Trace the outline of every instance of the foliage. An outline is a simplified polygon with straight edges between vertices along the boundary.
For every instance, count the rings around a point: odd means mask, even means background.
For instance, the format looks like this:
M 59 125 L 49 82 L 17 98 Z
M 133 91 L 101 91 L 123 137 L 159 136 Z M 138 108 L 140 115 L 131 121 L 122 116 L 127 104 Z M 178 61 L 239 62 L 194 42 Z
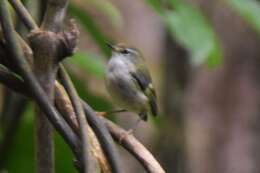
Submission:
M 160 7 L 158 0 L 148 0 L 149 4 L 153 6 L 160 15 L 162 19 L 165 23 L 169 30 L 172 34 L 174 39 L 175 39 L 189 51 L 191 58 L 191 62 L 196 65 L 202 64 L 206 62 L 210 68 L 220 64 L 222 57 L 222 50 L 220 44 L 217 39 L 214 31 L 212 27 L 207 20 L 205 16 L 201 13 L 199 9 L 196 8 L 191 5 L 179 0 L 172 0 L 169 6 L 173 9 L 163 9 L 162 4 Z
M 94 54 L 93 54 L 86 52 L 76 52 L 68 61 L 68 63 L 70 63 L 74 64 L 79 67 L 82 71 L 84 71 L 88 74 L 90 74 L 96 77 L 96 78 L 103 79 L 105 74 L 105 66 L 104 64 L 101 60 L 101 58 Z
M 256 0 L 230 0 L 226 2 L 237 12 L 260 34 L 260 2 Z

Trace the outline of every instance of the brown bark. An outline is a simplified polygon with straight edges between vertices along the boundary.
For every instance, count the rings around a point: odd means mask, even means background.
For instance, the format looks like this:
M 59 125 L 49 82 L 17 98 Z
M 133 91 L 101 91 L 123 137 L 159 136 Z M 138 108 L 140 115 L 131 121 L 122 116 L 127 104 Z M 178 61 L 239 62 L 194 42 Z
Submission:
M 51 32 L 38 31 L 31 34 L 29 38 L 31 46 L 34 52 L 34 72 L 39 82 L 48 96 L 49 100 L 53 103 L 54 95 L 54 86 L 56 78 L 57 69 L 57 51 L 58 51 L 57 47 L 58 43 L 56 34 Z M 38 173 L 50 173 L 54 172 L 54 151 L 53 136 L 53 132 L 52 127 L 47 118 L 43 113 L 38 110 L 36 118 L 36 154 L 37 164 L 36 168 Z

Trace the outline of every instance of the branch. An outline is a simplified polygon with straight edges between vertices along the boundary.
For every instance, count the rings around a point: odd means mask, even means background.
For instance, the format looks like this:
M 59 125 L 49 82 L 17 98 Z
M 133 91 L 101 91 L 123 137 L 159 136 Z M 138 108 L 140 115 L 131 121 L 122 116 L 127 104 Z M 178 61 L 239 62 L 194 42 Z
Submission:
M 130 152 L 141 162 L 148 172 L 152 172 L 156 170 L 160 172 L 165 172 L 160 166 L 158 163 L 146 149 L 133 137 L 131 137 L 131 140 L 125 138 L 123 141 L 122 145 Z M 104 143 L 109 143 L 113 146 L 110 142 L 110 140 L 106 140 L 110 137 L 110 135 L 105 133 L 106 132 L 106 128 L 99 128 L 103 126 L 104 126 L 104 122 L 103 122 L 96 116 L 94 111 L 93 111 L 88 105 L 84 104 L 84 109 L 90 124 L 99 138 L 100 141 L 105 153 L 110 153 L 112 154 L 107 154 L 108 159 L 110 160 L 116 159 L 116 161 L 118 157 L 115 157 L 113 153 L 117 153 L 116 151 L 112 152 L 110 152 L 114 150 L 108 149 L 104 146 L 106 144 Z M 121 133 L 116 133 L 121 129 L 116 129 L 120 127 L 115 126 L 111 126 L 110 127 L 108 123 L 105 124 L 107 124 L 110 131 L 110 132 L 117 141 L 121 138 Z M 65 14 L 61 12 L 62 13 L 56 14 L 57 18 L 58 19 L 52 19 L 48 17 L 48 19 L 47 20 L 46 18 L 44 23 L 48 23 L 48 21 L 55 20 L 60 20 L 59 16 L 63 16 Z M 148 155 L 148 159 L 147 159 L 141 156 L 142 152 L 140 153 L 139 154 L 138 149 L 145 150 L 144 154 Z M 120 168 L 115 166 L 119 162 L 114 162 L 115 164 L 114 163 L 115 168 L 114 169 L 115 171 L 117 167 L 118 171 L 116 172 L 123 172 L 118 169 Z M 54 31 L 58 30 L 56 26 L 52 26 L 53 31 Z M 136 148 L 131 146 L 133 146 L 133 145 L 137 146 Z M 149 161 L 152 161 L 150 166 Z M 136 141 L 132 143 L 131 142 L 131 141 Z M 113 168 L 113 163 L 111 165 Z M 66 2 L 65 5 L 67 5 Z M 155 170 L 152 169 L 154 168 Z
M 56 96 L 55 102 L 58 109 L 62 114 L 62 115 L 67 122 L 74 128 L 78 135 L 79 133 L 79 131 L 77 119 L 72 105 L 70 99 L 62 85 L 57 82 L 56 83 Z M 90 146 L 91 153 L 95 156 L 99 163 L 102 171 L 108 173 L 112 172 L 111 171 L 110 165 L 109 165 L 102 149 L 101 148 L 99 141 L 98 141 L 96 136 L 90 127 L 88 125 L 88 131 L 91 147 Z
M 82 142 L 82 146 L 83 150 L 82 155 L 83 160 L 84 172 L 95 172 L 91 159 L 90 160 L 89 146 L 88 133 L 87 135 L 88 130 L 88 126 L 86 118 L 84 114 L 84 111 L 80 102 L 79 97 L 67 73 L 62 65 L 60 65 L 59 74 L 61 81 L 70 98 L 71 101 L 74 108 L 75 113 L 78 120 L 79 127 L 81 140 Z
M 134 155 L 136 159 L 140 162 L 148 173 L 166 173 L 150 152 L 137 140 L 134 136 L 129 134 L 129 133 L 110 121 L 104 118 L 102 118 L 105 122 L 110 132 L 115 140 L 120 144 L 127 150 Z
M 14 8 L 18 15 L 21 19 L 22 21 L 26 26 L 30 30 L 38 29 L 38 26 L 37 25 L 31 16 L 28 12 L 26 8 L 23 5 L 20 0 L 9 0 L 9 1 Z
M 113 143 L 110 139 L 110 134 L 108 134 L 105 126 L 106 125 L 113 137 L 117 142 L 121 141 L 119 144 L 123 146 L 127 150 L 135 156 L 143 166 L 149 173 L 163 173 L 165 172 L 158 162 L 155 159 L 149 151 L 133 136 L 127 134 L 127 132 L 108 120 L 97 116 L 93 109 L 82 100 L 81 102 L 83 105 L 84 111 L 90 125 L 95 132 L 105 153 L 107 158 L 112 160 L 118 157 L 116 149 Z M 57 81 L 56 84 L 56 93 L 60 92 L 59 96 L 63 92 L 62 87 Z M 67 113 L 62 114 L 64 117 L 64 114 L 69 115 L 68 121 L 73 121 L 73 116 L 71 112 L 67 110 Z M 68 106 L 65 106 L 68 104 L 61 104 L 61 106 L 58 106 L 60 111 L 65 112 L 61 110 Z M 56 104 L 59 104 L 59 99 L 62 99 L 62 97 L 56 97 Z M 112 172 L 121 172 L 119 170 L 118 170 Z M 120 163 L 116 161 L 112 163 Z M 70 107 L 69 110 L 73 110 Z M 111 167 L 113 165 L 110 163 Z M 1 80 L 1 75 L 0 78 Z
M 26 86 L 25 86 L 23 81 L 16 75 L 6 68 L 4 66 L 0 65 L 0 83 L 2 83 L 6 86 L 12 90 L 16 92 L 21 93 L 28 92 L 25 90 L 27 90 Z
M 108 131 L 104 125 L 95 117 L 92 116 L 92 118 L 90 122 L 99 140 L 109 162 L 111 167 L 112 171 L 116 173 L 120 173 L 123 172 L 122 168 L 120 166 L 120 161 L 119 156 L 113 141 Z M 46 12 L 48 13 L 45 17 L 42 27 L 48 26 L 47 23 L 57 23 L 53 21 L 57 19 L 52 18 L 54 17 L 49 17 L 48 14 L 53 13 L 53 9 L 52 11 L 51 8 L 57 8 L 59 7 L 54 7 L 50 4 L 48 5 L 50 5 L 48 9 L 49 9 L 50 13 Z M 26 10 L 22 15 L 23 15 L 23 19 L 25 19 L 27 23 L 29 23 L 33 24 L 34 22 L 31 17 L 25 17 L 29 14 Z M 54 14 L 58 20 L 62 21 L 64 19 L 62 19 L 64 14 L 63 12 L 57 12 L 59 13 L 54 12 L 56 13 Z M 65 1 L 64 5 L 57 5 L 63 8 L 65 8 L 67 4 L 67 0 L 59 0 L 59 2 L 63 2 Z M 52 26 L 54 29 L 54 31 L 59 30 L 59 27 L 57 30 L 56 26 Z M 51 3 L 55 2 L 55 0 L 54 1 L 52 0 Z M 63 16 L 62 17 L 58 17 L 61 16 Z M 73 127 L 73 125 L 70 126 Z M 21 5 L 23 4 L 18 4 Z M 56 22 L 59 23 L 61 22 Z M 56 87 L 57 89 L 57 84 Z
M 51 31 L 53 32 L 57 32 L 61 30 L 62 25 L 65 14 L 67 8 L 68 2 L 68 0 L 48 0 L 47 9 L 47 10 L 44 17 L 43 22 L 41 26 L 42 29 L 45 30 Z
M 123 171 L 120 165 L 121 165 L 120 159 L 119 155 L 112 138 L 108 131 L 106 127 L 96 116 L 95 112 L 93 113 L 92 113 L 88 120 L 95 133 L 96 134 L 104 152 L 113 172 L 118 173 L 124 172 Z M 5 75 L 4 73 L 2 77 L 0 72 L 0 81 L 1 82 L 9 88 L 14 90 L 17 92 L 27 96 L 28 97 L 32 97 L 32 95 L 28 89 L 25 85 L 23 81 L 10 71 L 9 72 L 12 77 L 11 81 L 4 81 L 1 79 L 6 79 Z M 59 109 L 59 111 L 65 113 L 65 115 L 71 115 L 70 112 L 70 100 L 65 97 L 60 97 L 66 94 L 67 94 L 63 87 L 56 81 L 56 93 L 55 102 L 56 104 L 60 104 L 62 105 L 58 105 Z M 77 126 L 75 126 L 75 121 L 76 121 L 73 117 L 67 117 L 62 114 L 63 117 L 70 126 L 74 131 L 76 134 L 78 133 Z M 4 52 L 3 60 L 4 59 L 5 59 L 12 56 Z M 29 50 L 24 49 L 22 50 L 27 51 L 31 52 Z M 25 42 L 21 42 L 21 44 L 26 44 Z M 22 47 L 28 48 L 28 46 L 24 46 Z M 16 88 L 16 85 L 18 89 L 14 88 L 15 85 Z M 74 123 L 71 123 L 71 119 L 72 121 Z M 14 84 L 13 86 L 12 84 L 13 82 Z M 91 108 L 90 109 L 93 111 Z
M 112 138 L 108 131 L 108 130 L 103 122 L 97 115 L 93 109 L 85 102 L 82 100 L 81 100 L 85 113 L 86 116 L 90 125 L 93 129 L 99 140 L 101 145 L 110 164 L 113 173 L 122 173 L 124 172 L 121 166 L 120 167 L 121 163 L 119 158 L 118 152 L 115 146 Z
M 57 108 L 65 120 L 70 126 L 73 129 L 74 133 L 80 136 L 78 128 L 78 123 L 77 118 L 74 111 L 73 107 L 71 103 L 71 101 L 68 95 L 68 94 L 62 85 L 57 81 L 55 83 L 55 104 Z
M 26 61 L 21 48 L 15 36 L 15 32 L 12 24 L 10 16 L 7 9 L 7 5 L 5 0 L 0 0 L 0 18 L 4 35 L 6 40 L 7 44 L 12 51 L 11 53 L 13 60 L 19 68 L 19 70 L 25 82 L 31 91 L 33 97 L 49 119 L 65 140 L 69 145 L 76 156 L 79 156 L 80 150 L 79 145 L 79 141 L 71 129 L 61 117 L 53 106 L 49 101 L 48 98 L 33 74 L 30 67 Z

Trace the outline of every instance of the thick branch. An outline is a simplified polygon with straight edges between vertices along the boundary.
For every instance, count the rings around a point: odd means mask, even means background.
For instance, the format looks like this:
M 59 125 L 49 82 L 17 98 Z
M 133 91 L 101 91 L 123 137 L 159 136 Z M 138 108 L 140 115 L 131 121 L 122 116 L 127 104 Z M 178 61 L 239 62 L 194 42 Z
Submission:
M 107 158 L 113 160 L 113 159 L 119 157 L 115 154 L 117 154 L 116 148 L 115 148 L 113 143 L 110 139 L 110 134 L 107 134 L 106 127 L 103 126 L 106 125 L 115 140 L 119 142 L 121 138 L 121 143 L 118 143 L 121 145 L 136 157 L 148 172 L 155 173 L 163 173 L 165 172 L 160 165 L 146 148 L 135 138 L 131 135 L 127 135 L 127 132 L 111 122 L 110 121 L 103 118 L 97 116 L 93 109 L 87 105 L 83 100 L 82 102 L 85 113 L 91 126 L 95 132 L 106 154 Z M 57 81 L 56 84 L 56 93 L 62 93 L 62 87 Z M 72 121 L 74 120 L 74 116 L 70 116 L 69 118 L 68 116 L 68 121 Z M 56 97 L 56 103 L 57 105 L 60 101 L 58 100 L 62 98 Z M 60 105 L 62 107 L 58 106 L 61 111 L 62 112 L 63 112 L 64 106 Z M 66 115 L 70 115 L 69 114 L 70 111 L 67 111 Z M 116 161 L 112 163 L 119 163 Z M 110 163 L 112 167 L 114 165 Z M 120 170 L 119 170 L 116 172 L 120 172 Z M 77 126 L 74 127 L 77 129 Z M 0 78 L 1 80 L 1 76 L 0 74 Z
M 61 117 L 53 106 L 49 101 L 45 93 L 42 89 L 32 72 L 30 67 L 26 61 L 21 48 L 15 36 L 15 32 L 12 24 L 10 16 L 7 9 L 7 5 L 5 0 L 1 0 L 0 3 L 0 17 L 3 31 L 7 44 L 12 51 L 11 56 L 16 63 L 19 68 L 20 73 L 22 76 L 25 82 L 31 91 L 32 95 L 35 99 L 39 106 L 40 106 L 54 126 L 59 132 L 70 146 L 76 155 L 79 156 L 80 150 L 79 146 L 79 142 L 77 138 L 71 129 Z
M 96 129 L 95 133 L 100 137 L 101 143 L 102 145 L 109 141 L 104 140 L 110 135 L 102 135 L 102 131 L 100 127 L 104 125 L 102 121 L 98 120 L 93 111 L 89 106 L 85 104 L 84 107 L 85 111 L 87 115 L 92 115 L 87 117 L 90 123 L 90 124 L 94 130 Z M 153 157 L 147 157 L 152 161 L 152 165 L 154 164 L 154 166 L 149 166 L 150 165 L 146 163 L 146 161 L 150 162 L 141 156 L 142 152 L 138 153 L 137 151 L 130 147 L 128 147 L 133 145 L 132 143 L 131 145 L 129 140 L 124 139 L 123 143 L 123 147 L 127 148 L 131 153 L 133 153 L 136 158 L 139 159 L 144 166 L 148 172 L 150 172 L 155 171 L 151 169 L 156 168 L 157 169 L 161 172 L 164 172 L 159 165 L 154 159 Z M 42 25 L 44 29 L 46 25 L 46 23 L 57 20 L 62 22 L 61 18 L 63 18 L 64 14 L 65 13 L 61 11 L 63 10 L 57 10 L 60 12 L 55 14 L 56 18 L 51 19 L 50 17 L 46 17 L 44 24 Z M 116 128 L 109 128 L 111 133 L 112 133 L 114 138 L 118 140 L 121 138 L 121 133 L 115 133 L 117 132 Z M 112 153 L 106 156 L 112 160 L 116 158 L 111 151 L 113 151 L 109 149 L 104 151 L 107 153 Z M 148 156 L 151 155 L 142 145 L 137 143 L 138 149 L 142 148 L 147 152 L 145 152 Z M 52 25 L 51 28 L 52 31 L 57 31 L 59 27 Z M 55 0 L 53 0 L 54 4 L 56 9 L 62 6 L 55 4 Z M 53 13 L 55 10 L 49 12 L 49 14 Z M 66 3 L 62 3 L 66 6 L 68 4 Z M 102 146 L 105 150 L 107 148 L 103 146 Z M 65 2 L 62 0 L 59 1 L 58 4 L 62 1 Z M 113 162 L 117 164 L 117 163 L 119 162 Z M 125 144 L 129 143 L 129 145 Z M 113 163 L 111 166 L 113 167 Z M 119 171 L 117 172 L 121 172 L 123 171 Z M 64 7 L 65 6 L 61 7 L 64 8 Z M 146 153 L 148 152 L 149 154 Z
M 51 31 L 53 32 L 57 32 L 61 30 L 62 25 L 65 14 L 67 8 L 68 2 L 68 0 L 48 0 L 47 9 L 47 10 L 44 17 L 43 22 L 41 26 L 42 29 L 45 30 Z
M 53 104 L 54 96 L 54 88 L 57 71 L 58 67 L 56 61 L 58 55 L 59 45 L 59 41 L 57 41 L 57 37 L 55 33 L 37 30 L 29 35 L 29 39 L 30 45 L 33 50 L 34 54 L 34 62 L 33 67 L 34 73 L 44 90 L 48 97 L 50 103 Z M 36 146 L 36 157 L 37 161 L 36 172 L 39 173 L 53 173 L 55 169 L 54 158 L 54 153 L 53 132 L 52 127 L 46 116 L 41 112 L 39 106 L 36 111 L 35 123 L 36 127 L 36 134 L 35 138 Z

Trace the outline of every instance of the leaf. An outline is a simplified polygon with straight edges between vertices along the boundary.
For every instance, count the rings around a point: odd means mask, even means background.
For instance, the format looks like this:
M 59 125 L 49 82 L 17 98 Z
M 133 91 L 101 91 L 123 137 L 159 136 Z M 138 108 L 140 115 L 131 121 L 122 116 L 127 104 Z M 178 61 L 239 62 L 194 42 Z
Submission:
M 106 45 L 106 41 L 109 40 L 101 31 L 96 24 L 94 20 L 90 17 L 88 13 L 79 7 L 71 3 L 68 9 L 70 13 L 71 14 L 78 20 L 83 27 L 90 35 L 96 43 L 97 43 L 104 55 L 108 56 L 110 55 L 110 51 L 108 47 Z
M 236 11 L 254 28 L 259 34 L 260 32 L 260 2 L 255 0 L 228 0 L 227 3 Z
M 104 0 L 84 0 L 83 3 L 89 3 L 95 6 L 97 10 L 104 14 L 111 22 L 114 26 L 120 26 L 122 23 L 122 17 L 119 11 L 110 1 Z
M 210 67 L 218 65 L 221 61 L 222 55 L 222 51 L 219 43 L 212 28 L 203 15 L 199 10 L 195 8 L 190 5 L 182 3 L 178 0 L 172 0 L 172 4 L 174 5 L 174 10 L 168 11 L 164 14 L 164 19 L 166 23 L 174 38 L 188 50 L 191 56 L 191 60 L 193 64 L 198 65 L 203 64 L 201 63 L 207 62 Z
M 105 72 L 105 66 L 103 62 L 101 60 L 99 56 L 85 52 L 76 52 L 72 57 L 68 59 L 69 63 L 72 63 L 76 65 L 80 68 L 88 73 L 93 75 L 100 79 L 104 78 Z
M 154 10 L 161 14 L 163 9 L 162 9 L 161 5 L 160 0 L 146 0 L 147 3 L 152 7 L 153 7 Z
M 210 68 L 215 66 L 221 63 L 222 59 L 222 50 L 219 42 L 218 41 L 212 28 L 203 15 L 199 10 L 185 3 L 181 0 L 171 0 L 170 2 L 173 10 L 162 9 L 162 5 L 161 1 L 157 0 L 146 0 L 159 14 L 172 34 L 175 39 L 184 47 L 188 50 L 191 56 L 191 62 L 196 65 L 199 65 L 206 62 Z
M 32 105 L 29 105 L 26 110 L 25 115 L 22 117 L 20 126 L 18 128 L 17 133 L 14 138 L 13 144 L 10 149 L 10 151 L 4 162 L 5 162 L 5 167 L 8 172 L 26 172 L 31 173 L 29 172 L 34 172 L 35 168 L 34 159 L 34 135 L 33 128 L 34 130 L 33 123 L 33 116 L 34 114 Z

